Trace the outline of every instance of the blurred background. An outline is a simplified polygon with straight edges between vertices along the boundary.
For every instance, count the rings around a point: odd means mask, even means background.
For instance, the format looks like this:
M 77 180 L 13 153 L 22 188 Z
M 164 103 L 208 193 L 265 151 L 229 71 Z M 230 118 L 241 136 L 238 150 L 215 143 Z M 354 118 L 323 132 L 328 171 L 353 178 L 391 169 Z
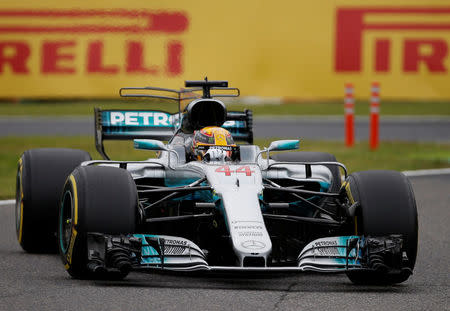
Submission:
M 174 106 L 158 101 L 123 101 L 118 96 L 118 88 L 128 86 L 156 86 L 178 89 L 184 86 L 184 80 L 199 80 L 207 76 L 211 80 L 229 80 L 229 86 L 241 88 L 241 98 L 226 103 L 229 110 L 253 109 L 255 117 L 255 142 L 262 146 L 277 138 L 301 138 L 301 150 L 326 151 L 332 153 L 352 171 L 368 169 L 385 169 L 408 170 L 450 167 L 450 6 L 447 1 L 430 0 L 388 1 L 234 1 L 219 2 L 203 1 L 152 1 L 128 0 L 84 2 L 83 1 L 41 1 L 1 2 L 0 7 L 0 198 L 13 198 L 16 161 L 25 149 L 40 147 L 64 147 L 85 149 L 90 152 L 93 158 L 100 158 L 94 147 L 93 108 L 156 109 L 171 111 Z M 380 144 L 375 151 L 368 146 L 371 85 L 374 81 L 380 84 Z M 348 82 L 354 86 L 356 144 L 346 148 L 344 134 L 344 87 Z M 143 159 L 149 156 L 146 152 L 132 150 L 132 142 L 107 142 L 110 153 L 115 159 Z

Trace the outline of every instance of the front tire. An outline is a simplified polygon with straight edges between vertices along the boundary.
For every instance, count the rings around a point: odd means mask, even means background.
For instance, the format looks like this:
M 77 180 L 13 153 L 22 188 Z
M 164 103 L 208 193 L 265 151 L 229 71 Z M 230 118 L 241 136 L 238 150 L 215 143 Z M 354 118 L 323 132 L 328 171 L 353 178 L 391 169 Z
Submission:
M 119 168 L 102 166 L 77 167 L 68 178 L 61 199 L 58 232 L 58 247 L 65 268 L 72 277 L 84 279 L 89 278 L 106 278 L 121 279 L 129 273 L 94 273 L 88 269 L 87 238 L 87 233 L 92 232 L 111 234 L 130 234 L 135 232 L 137 217 L 138 196 L 135 183 L 128 171 Z
M 394 234 L 401 234 L 404 238 L 402 251 L 406 252 L 408 259 L 406 267 L 412 270 L 414 269 L 417 253 L 418 235 L 418 228 L 417 209 L 414 194 L 411 186 L 406 176 L 401 173 L 394 171 L 381 171 L 369 171 L 357 172 L 350 175 L 345 186 L 349 198 L 351 203 L 358 202 L 360 206 L 355 220 L 356 226 L 356 235 L 363 235 L 380 236 Z M 404 271 L 397 274 L 388 274 L 378 273 L 374 271 L 351 271 L 346 274 L 352 282 L 356 284 L 390 284 L 401 283 L 405 281 L 409 278 L 410 274 Z

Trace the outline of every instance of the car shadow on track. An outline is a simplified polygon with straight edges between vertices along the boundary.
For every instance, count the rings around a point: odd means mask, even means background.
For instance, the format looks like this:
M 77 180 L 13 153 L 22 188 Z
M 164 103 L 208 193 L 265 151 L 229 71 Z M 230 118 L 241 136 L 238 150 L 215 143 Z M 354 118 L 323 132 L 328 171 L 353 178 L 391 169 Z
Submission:
M 390 286 L 360 286 L 354 285 L 347 279 L 345 275 L 328 275 L 308 273 L 296 274 L 285 274 L 255 275 L 251 274 L 201 275 L 179 275 L 158 273 L 156 274 L 131 274 L 127 279 L 120 281 L 92 281 L 96 286 L 113 287 L 158 288 L 187 289 L 222 290 L 243 290 L 305 292 L 321 292 L 386 293 L 412 293 L 417 292 L 417 288 L 411 285 L 405 284 Z

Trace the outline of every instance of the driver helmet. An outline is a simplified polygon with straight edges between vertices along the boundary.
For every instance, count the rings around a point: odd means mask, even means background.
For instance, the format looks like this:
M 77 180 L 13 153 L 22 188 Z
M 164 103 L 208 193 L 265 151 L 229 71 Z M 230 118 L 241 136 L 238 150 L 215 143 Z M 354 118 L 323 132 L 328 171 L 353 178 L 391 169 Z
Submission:
M 230 132 L 224 128 L 213 126 L 209 126 L 197 131 L 195 131 L 193 141 L 193 155 L 197 160 L 212 161 L 224 161 L 233 159 L 236 146 Z

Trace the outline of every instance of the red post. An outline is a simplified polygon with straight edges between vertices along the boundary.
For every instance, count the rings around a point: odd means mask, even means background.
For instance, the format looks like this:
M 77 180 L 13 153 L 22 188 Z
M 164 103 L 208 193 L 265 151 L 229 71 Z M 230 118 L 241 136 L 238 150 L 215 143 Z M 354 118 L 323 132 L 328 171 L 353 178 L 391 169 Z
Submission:
M 380 86 L 378 82 L 373 82 L 371 88 L 370 112 L 370 150 L 376 150 L 379 144 L 379 110 L 380 100 L 379 96 L 380 90 Z
M 353 97 L 354 90 L 353 85 L 349 83 L 348 82 L 345 86 L 345 100 L 344 104 L 345 110 L 345 128 L 346 146 L 351 148 L 354 144 L 354 95 Z

